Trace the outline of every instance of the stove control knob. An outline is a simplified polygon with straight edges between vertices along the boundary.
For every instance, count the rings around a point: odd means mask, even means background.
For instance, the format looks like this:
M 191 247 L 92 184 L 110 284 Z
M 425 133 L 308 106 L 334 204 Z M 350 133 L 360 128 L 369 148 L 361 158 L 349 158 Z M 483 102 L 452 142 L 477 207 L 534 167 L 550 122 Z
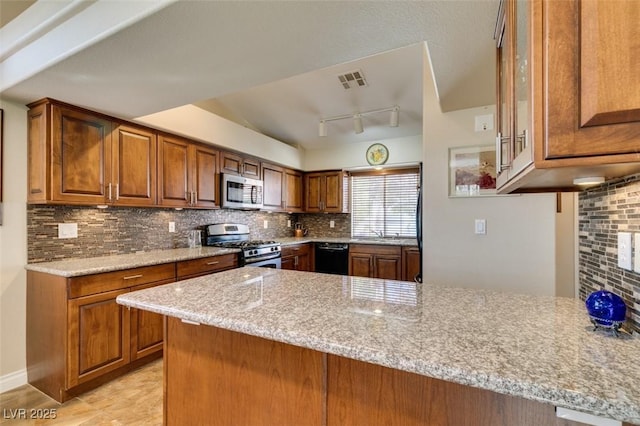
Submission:
M 258 253 L 257 250 L 252 250 L 250 253 L 250 254 L 255 255 Z

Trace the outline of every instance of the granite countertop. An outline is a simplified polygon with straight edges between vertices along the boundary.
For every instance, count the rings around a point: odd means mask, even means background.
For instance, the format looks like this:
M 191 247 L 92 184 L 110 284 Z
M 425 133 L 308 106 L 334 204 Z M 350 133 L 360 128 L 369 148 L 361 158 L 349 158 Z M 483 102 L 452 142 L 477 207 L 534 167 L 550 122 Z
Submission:
M 239 253 L 240 249 L 230 249 L 202 246 L 204 247 L 191 249 L 186 248 L 159 250 L 135 253 L 77 259 L 69 259 L 57 261 L 26 264 L 25 269 L 65 277 L 72 277 L 160 264 L 232 253 Z M 416 240 L 400 239 L 388 239 L 384 240 L 368 239 L 355 240 L 348 238 L 297 238 L 292 237 L 275 239 L 284 246 L 303 243 L 322 242 L 366 243 L 375 244 L 402 245 L 417 245 Z
M 118 303 L 199 323 L 223 328 L 449 381 L 525 398 L 628 422 L 640 423 L 640 373 L 637 367 L 640 340 L 623 333 L 618 339 L 605 330 L 594 331 L 582 302 L 575 299 L 521 295 L 487 290 L 475 290 L 405 282 L 304 272 L 245 267 L 117 296 Z
M 279 242 L 283 246 L 296 244 L 320 242 L 338 243 L 359 244 L 392 245 L 401 246 L 417 246 L 417 242 L 416 239 L 400 238 L 358 238 L 322 237 L 287 237 L 285 238 L 276 238 L 275 240 Z
M 24 269 L 66 277 L 72 277 L 113 271 L 168 263 L 233 253 L 239 253 L 240 249 L 231 249 L 211 247 L 201 247 L 199 248 L 187 248 L 147 251 L 136 253 L 78 259 L 70 259 L 57 261 L 27 264 Z

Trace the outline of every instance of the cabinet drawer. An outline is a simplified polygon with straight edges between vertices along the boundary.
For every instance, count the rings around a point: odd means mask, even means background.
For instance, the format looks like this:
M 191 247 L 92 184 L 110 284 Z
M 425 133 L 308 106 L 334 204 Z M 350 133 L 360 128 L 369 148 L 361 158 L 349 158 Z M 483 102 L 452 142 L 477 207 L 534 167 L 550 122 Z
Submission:
M 234 268 L 238 266 L 238 254 L 228 254 L 191 260 L 183 261 L 177 263 L 177 275 L 178 279 L 182 279 L 186 277 L 190 277 Z
M 378 254 L 401 255 L 401 246 L 389 245 L 360 244 L 350 244 L 349 247 L 350 253 L 359 253 Z
M 308 254 L 310 251 L 310 244 L 299 244 L 293 245 L 282 246 L 281 252 L 281 256 L 283 257 L 301 255 Z
M 121 289 L 168 279 L 175 279 L 175 262 L 166 264 L 143 267 L 90 275 L 78 277 L 70 278 L 68 282 L 69 298 L 75 298 L 108 291 Z

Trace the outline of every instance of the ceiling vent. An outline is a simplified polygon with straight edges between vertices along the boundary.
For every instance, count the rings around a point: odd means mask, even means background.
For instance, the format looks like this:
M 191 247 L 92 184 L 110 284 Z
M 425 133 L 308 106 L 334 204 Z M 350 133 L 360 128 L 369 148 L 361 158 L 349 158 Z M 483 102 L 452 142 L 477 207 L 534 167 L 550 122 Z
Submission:
M 346 90 L 357 87 L 362 87 L 367 86 L 367 83 L 362 72 L 359 70 L 352 71 L 338 76 L 340 83 L 343 87 Z

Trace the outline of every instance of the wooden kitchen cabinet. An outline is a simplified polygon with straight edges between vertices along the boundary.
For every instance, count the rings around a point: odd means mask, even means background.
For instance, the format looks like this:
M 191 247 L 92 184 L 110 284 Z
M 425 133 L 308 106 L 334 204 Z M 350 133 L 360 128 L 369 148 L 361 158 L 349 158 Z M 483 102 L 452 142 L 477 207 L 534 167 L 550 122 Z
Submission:
M 27 270 L 27 372 L 29 383 L 59 402 L 63 402 L 80 392 L 100 384 L 106 378 L 121 374 L 160 355 L 161 351 L 162 323 L 156 314 L 126 308 L 116 303 L 116 296 L 130 291 L 175 281 L 175 263 L 165 264 L 69 278 Z
M 302 212 L 303 208 L 303 196 L 302 173 L 298 171 L 292 170 L 268 163 L 261 163 L 264 200 L 264 210 L 294 212 Z
M 348 204 L 349 200 L 348 193 L 348 173 L 341 171 L 331 171 L 327 172 L 313 172 L 305 174 L 305 212 L 314 213 L 345 213 L 349 211 Z
M 28 203 L 119 205 L 147 206 L 156 204 L 156 137 L 152 131 L 143 127 L 120 123 L 106 116 L 52 100 L 46 99 L 29 105 L 28 120 Z
M 161 134 L 159 140 L 158 176 L 159 188 L 159 204 L 166 207 L 213 208 L 219 206 L 218 190 L 219 184 L 219 174 L 218 170 L 219 156 L 219 151 L 209 147 L 181 138 L 169 135 Z
M 176 269 L 177 279 L 180 280 L 187 279 L 235 268 L 239 266 L 238 254 L 232 252 L 231 254 L 221 255 L 183 261 L 177 262 Z
M 290 169 L 284 169 L 284 188 L 285 210 L 288 212 L 304 212 L 304 196 L 303 173 L 299 171 Z
M 349 275 L 356 276 L 397 280 L 402 280 L 402 254 L 400 246 L 365 244 L 350 244 L 349 249 Z
M 130 330 L 128 309 L 116 303 L 116 297 L 121 294 L 126 293 L 129 289 L 122 289 L 69 300 L 68 346 L 67 351 L 69 359 L 67 373 L 67 385 L 71 388 L 128 364 L 130 359 L 129 342 Z
M 597 176 L 608 178 L 624 176 L 640 171 L 640 91 L 634 89 L 640 87 L 640 74 L 634 62 L 635 43 L 640 37 L 640 29 L 636 19 L 640 14 L 640 2 L 622 2 L 614 9 L 604 0 L 563 1 L 539 0 L 526 1 L 503 0 L 495 37 L 498 42 L 497 76 L 498 80 L 498 157 L 502 156 L 502 165 L 498 171 L 497 188 L 502 193 L 544 190 L 575 189 L 574 178 Z
M 285 183 L 284 170 L 282 167 L 268 163 L 261 163 L 263 187 L 263 209 L 274 211 L 284 211 L 285 195 Z
M 225 151 L 220 152 L 220 172 L 238 175 L 248 178 L 257 179 L 261 179 L 260 161 L 254 158 L 236 153 Z
M 311 243 L 302 243 L 304 244 L 289 245 L 283 246 L 281 251 L 282 269 L 305 271 L 311 271 Z
M 407 281 L 414 281 L 415 276 L 420 273 L 420 268 L 421 260 L 420 253 L 418 247 L 402 247 L 402 280 Z

